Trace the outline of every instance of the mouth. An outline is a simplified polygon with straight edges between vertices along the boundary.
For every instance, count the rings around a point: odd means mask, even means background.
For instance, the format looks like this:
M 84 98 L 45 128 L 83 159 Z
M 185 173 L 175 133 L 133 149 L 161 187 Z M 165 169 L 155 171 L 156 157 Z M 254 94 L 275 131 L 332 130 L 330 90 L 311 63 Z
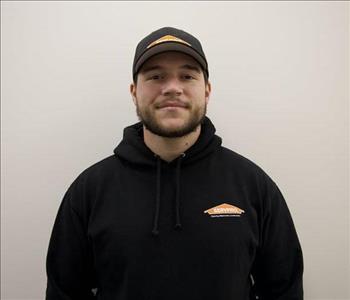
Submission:
M 159 107 L 159 109 L 175 110 L 176 109 L 186 109 L 186 105 L 182 103 L 176 102 L 168 102 L 161 104 Z
M 165 106 L 159 109 L 160 114 L 161 113 L 168 114 L 166 113 L 173 114 L 175 113 L 177 115 L 181 114 L 181 116 L 183 111 L 184 113 L 187 109 L 183 107 L 179 106 Z
M 185 107 L 181 106 L 176 106 L 170 105 L 168 106 L 164 106 L 160 108 L 162 110 L 167 109 L 165 110 L 180 109 L 185 109 Z

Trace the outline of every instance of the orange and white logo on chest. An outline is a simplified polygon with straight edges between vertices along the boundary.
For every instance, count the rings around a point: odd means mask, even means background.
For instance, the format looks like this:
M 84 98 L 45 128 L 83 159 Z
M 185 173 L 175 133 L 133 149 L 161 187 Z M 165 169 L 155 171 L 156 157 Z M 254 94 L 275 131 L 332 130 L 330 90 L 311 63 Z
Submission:
M 238 217 L 242 215 L 245 211 L 236 206 L 225 203 L 222 204 L 217 206 L 216 206 L 204 211 L 204 213 L 206 213 L 210 215 L 212 217 L 222 217 L 233 216 Z

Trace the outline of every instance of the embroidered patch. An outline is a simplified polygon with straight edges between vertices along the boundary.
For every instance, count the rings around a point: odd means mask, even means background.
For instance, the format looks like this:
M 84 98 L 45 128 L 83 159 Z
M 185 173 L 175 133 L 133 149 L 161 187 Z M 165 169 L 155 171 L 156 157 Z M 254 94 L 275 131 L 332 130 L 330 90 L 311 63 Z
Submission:
M 216 206 L 204 211 L 204 213 L 206 213 L 212 217 L 240 217 L 245 211 L 233 205 L 227 204 L 228 203 L 223 203 L 223 204 Z

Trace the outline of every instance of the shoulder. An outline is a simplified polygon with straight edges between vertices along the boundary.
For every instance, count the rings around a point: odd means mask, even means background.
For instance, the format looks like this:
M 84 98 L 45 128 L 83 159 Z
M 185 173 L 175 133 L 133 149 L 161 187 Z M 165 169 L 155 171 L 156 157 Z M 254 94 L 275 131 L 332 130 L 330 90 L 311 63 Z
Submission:
M 101 184 L 109 179 L 114 177 L 118 170 L 119 161 L 114 154 L 109 156 L 98 161 L 92 164 L 84 169 L 79 173 L 75 177 L 68 190 L 74 189 L 75 190 L 90 189 L 96 186 Z
M 276 184 L 270 176 L 258 163 L 247 157 L 237 152 L 225 147 L 221 146 L 221 151 L 217 158 L 219 160 L 218 163 L 220 165 L 225 169 L 229 169 L 230 172 L 234 174 L 235 179 L 242 184 L 245 185 L 249 184 L 258 185 L 261 190 L 274 188 Z
M 98 176 L 107 175 L 111 173 L 114 173 L 117 166 L 119 162 L 115 155 L 111 155 L 101 160 L 96 162 L 89 166 L 80 173 L 79 177 L 93 177 Z
M 221 146 L 221 149 L 219 157 L 224 163 L 235 167 L 241 172 L 249 172 L 253 173 L 266 174 L 264 170 L 260 167 L 258 163 L 255 162 L 251 159 L 246 156 L 244 156 L 241 154 L 228 148 Z

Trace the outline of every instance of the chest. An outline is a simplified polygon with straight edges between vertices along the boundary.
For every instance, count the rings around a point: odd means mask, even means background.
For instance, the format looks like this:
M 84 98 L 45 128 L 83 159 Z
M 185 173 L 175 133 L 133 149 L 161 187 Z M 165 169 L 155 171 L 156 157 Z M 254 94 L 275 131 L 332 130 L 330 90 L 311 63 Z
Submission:
M 256 209 L 253 204 L 255 199 L 254 193 L 235 180 L 234 176 L 226 174 L 221 178 L 205 173 L 196 177 L 190 172 L 183 172 L 177 181 L 175 173 L 170 170 L 163 173 L 157 189 L 157 176 L 142 176 L 142 174 L 132 174 L 119 178 L 115 183 L 105 187 L 97 196 L 96 203 L 89 227 L 89 234 L 94 246 L 96 258 L 101 263 L 107 264 L 107 260 L 118 265 L 148 264 L 155 266 L 160 259 L 166 259 L 176 267 L 190 263 L 200 265 L 209 258 L 219 266 L 239 264 L 240 261 L 249 261 L 253 259 L 258 243 L 259 229 Z M 159 236 L 154 237 L 151 233 L 155 221 L 157 193 L 159 198 L 159 217 L 158 222 Z M 176 200 L 177 196 L 179 200 L 179 214 L 182 226 L 181 230 L 175 230 L 176 216 Z

